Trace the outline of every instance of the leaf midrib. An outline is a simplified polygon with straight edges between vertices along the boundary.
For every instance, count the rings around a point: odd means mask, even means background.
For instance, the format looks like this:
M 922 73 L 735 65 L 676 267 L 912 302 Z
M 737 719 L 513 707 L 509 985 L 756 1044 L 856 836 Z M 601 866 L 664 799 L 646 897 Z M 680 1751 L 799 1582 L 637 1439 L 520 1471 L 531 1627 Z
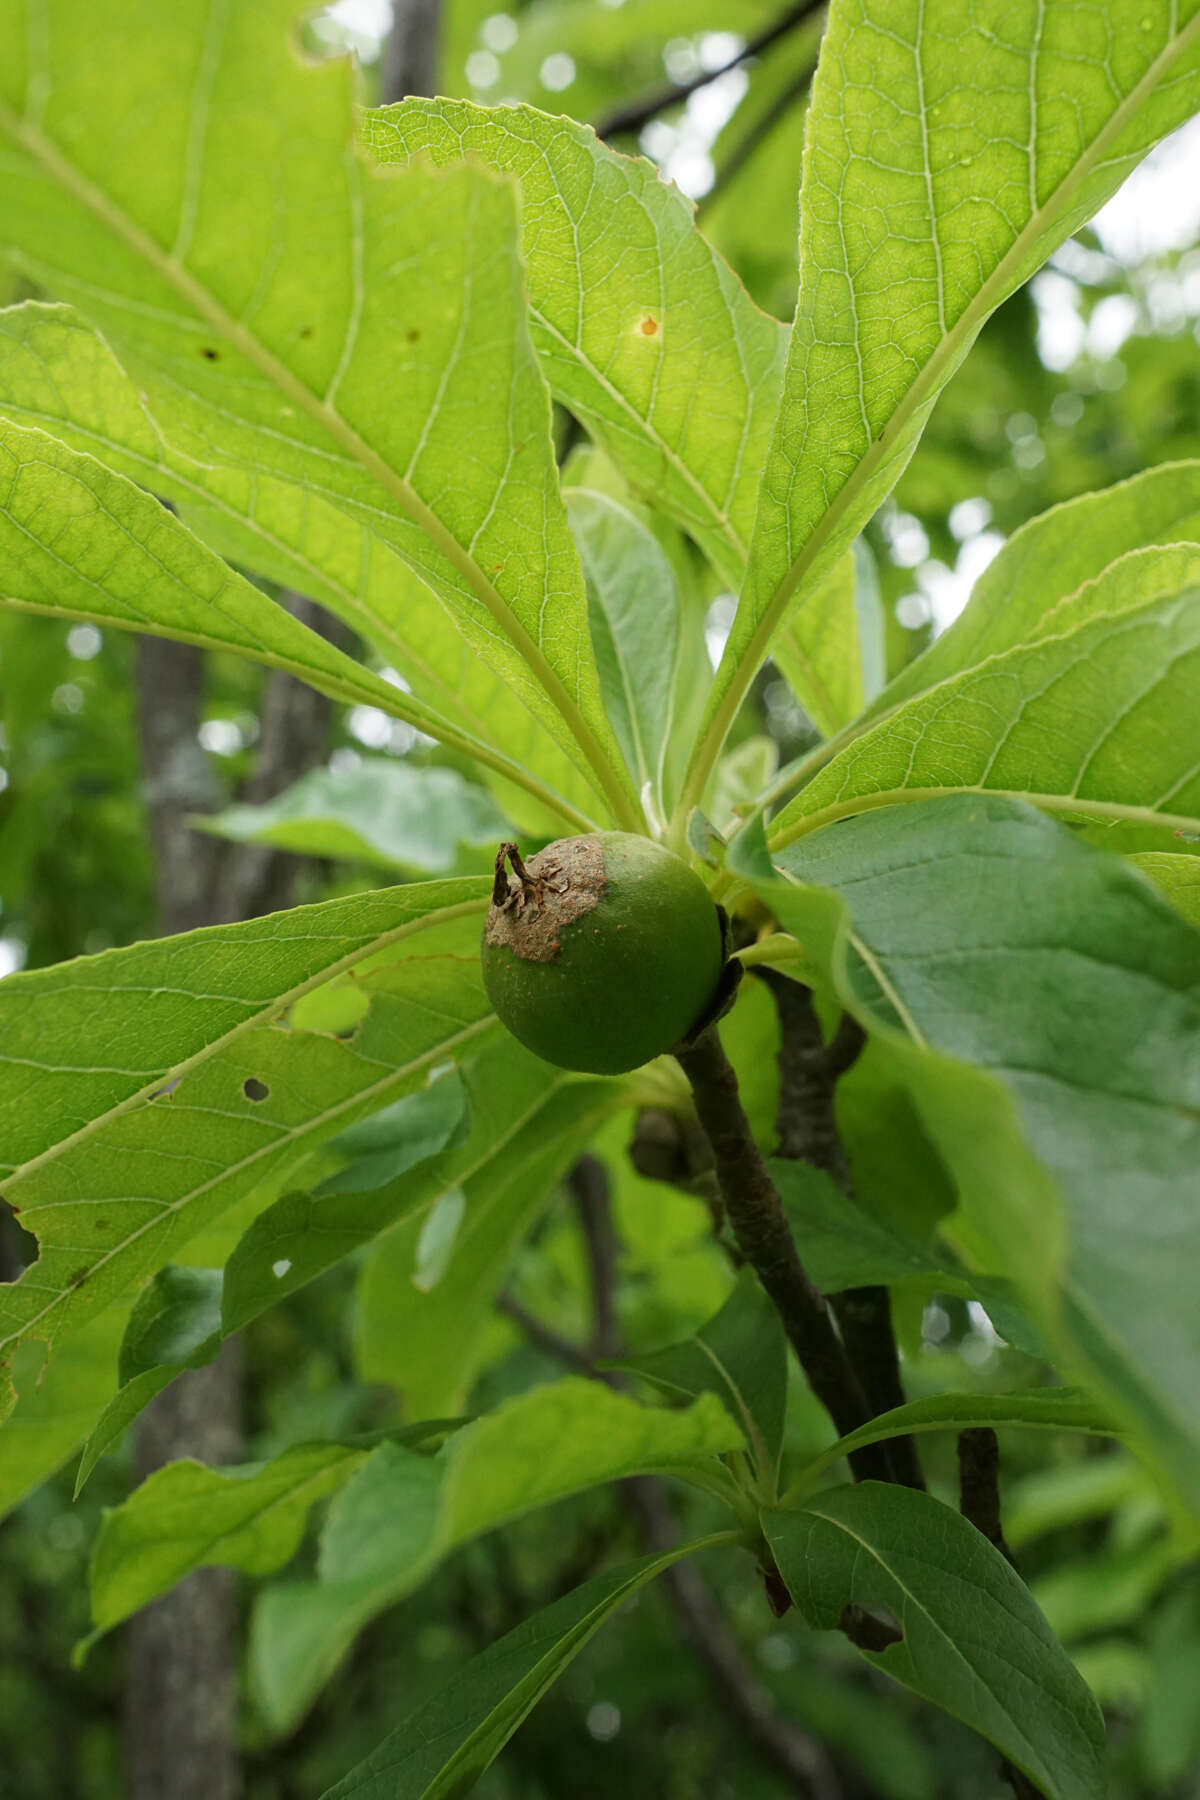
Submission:
M 319 398 L 246 328 L 196 278 L 66 158 L 38 127 L 25 123 L 0 102 L 0 125 L 82 206 L 156 271 L 182 298 L 308 417 L 313 420 L 390 496 L 425 535 L 494 618 L 552 702 L 582 750 L 599 790 L 619 820 L 636 831 L 641 823 L 634 804 L 579 707 L 538 646 L 495 587 L 412 486 L 389 465 L 332 406 Z
M 680 804 L 694 804 L 778 625 L 783 612 L 810 567 L 859 495 L 893 451 L 894 444 L 923 405 L 936 397 L 943 368 L 981 326 L 1002 297 L 1010 275 L 1056 214 L 1061 214 L 1145 99 L 1200 32 L 1199 12 L 1163 50 L 1121 102 L 1058 187 L 1030 219 L 947 334 L 942 338 L 842 488 L 813 528 L 804 547 L 776 589 L 738 661 L 708 729 L 696 749 L 692 765 L 699 775 L 686 782 Z

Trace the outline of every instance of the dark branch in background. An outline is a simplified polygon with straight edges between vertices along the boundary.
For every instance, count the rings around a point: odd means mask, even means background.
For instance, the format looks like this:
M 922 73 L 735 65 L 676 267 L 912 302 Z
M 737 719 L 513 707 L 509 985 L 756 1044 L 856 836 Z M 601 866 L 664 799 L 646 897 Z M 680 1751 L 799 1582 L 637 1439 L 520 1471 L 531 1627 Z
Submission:
M 699 222 L 721 193 L 729 186 L 749 160 L 808 91 L 811 84 L 816 64 L 800 72 L 749 127 L 715 169 L 713 182 L 707 192 L 699 197 L 696 204 L 695 217 Z
M 872 1416 L 862 1386 L 835 1331 L 823 1299 L 803 1268 L 779 1197 L 754 1138 L 740 1100 L 736 1077 L 720 1042 L 716 1027 L 711 1025 L 689 1048 L 675 1052 L 692 1088 L 697 1112 L 710 1144 L 729 1220 L 740 1248 L 775 1305 L 810 1385 L 843 1436 L 865 1423 Z M 853 1453 L 850 1462 L 858 1479 L 890 1479 L 890 1468 L 881 1446 L 872 1445 Z
M 823 1747 L 777 1713 L 771 1693 L 754 1673 L 699 1569 L 685 1560 L 666 1570 L 662 1579 L 687 1642 L 705 1668 L 728 1715 L 755 1748 L 789 1782 L 789 1791 L 816 1800 L 841 1800 L 841 1788 Z M 616 1357 L 621 1349 L 615 1302 L 618 1245 L 612 1221 L 609 1177 L 601 1160 L 587 1154 L 576 1162 L 567 1180 L 579 1214 L 589 1280 L 592 1349 L 591 1354 L 542 1322 L 510 1296 L 502 1296 L 497 1308 L 518 1325 L 532 1344 L 573 1371 L 588 1375 L 621 1392 L 628 1384 L 619 1372 L 597 1370 L 592 1357 Z M 654 1478 L 637 1476 L 618 1485 L 647 1550 L 665 1550 L 677 1544 L 680 1536 L 667 1490 Z
M 835 1097 L 838 1079 L 853 1065 L 865 1042 L 863 1031 L 849 1015 L 844 1015 L 831 1042 L 825 1045 L 810 989 L 766 965 L 757 971 L 775 999 L 781 1030 L 780 1066 L 781 1088 L 777 1119 L 781 1157 L 806 1162 L 828 1174 L 852 1205 L 855 1197 L 852 1176 L 836 1122 Z M 848 1356 L 862 1384 L 872 1416 L 905 1404 L 887 1286 L 871 1285 L 828 1296 Z M 925 1486 L 913 1439 L 899 1436 L 883 1446 L 894 1480 L 918 1489 Z
M 761 54 L 824 9 L 827 0 L 799 0 L 760 33 L 748 40 L 739 52 L 716 70 L 704 71 L 689 81 L 670 85 L 641 101 L 608 114 L 595 127 L 597 136 L 603 140 L 615 136 L 636 133 L 652 119 L 686 100 L 693 94 L 747 61 Z
M 957 1440 L 959 1475 L 959 1505 L 961 1514 L 973 1525 L 1015 1566 L 1014 1560 L 1003 1535 L 999 1494 L 999 1454 L 996 1433 L 991 1427 L 971 1427 L 959 1432 Z

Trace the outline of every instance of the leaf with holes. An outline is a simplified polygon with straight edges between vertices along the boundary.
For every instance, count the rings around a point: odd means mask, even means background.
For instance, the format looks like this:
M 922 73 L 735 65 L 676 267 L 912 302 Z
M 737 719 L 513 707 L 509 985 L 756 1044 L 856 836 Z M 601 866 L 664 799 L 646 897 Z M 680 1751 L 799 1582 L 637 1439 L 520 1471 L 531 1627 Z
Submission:
M 8 978 L 0 986 L 0 1135 L 8 1158 L 4 1192 L 39 1241 L 40 1259 L 18 1280 L 0 1289 L 0 1341 L 5 1355 L 28 1336 L 55 1341 L 104 1309 L 118 1294 L 170 1260 L 180 1245 L 252 1184 L 283 1173 L 308 1146 L 424 1081 L 431 1067 L 482 1042 L 493 1025 L 479 976 L 475 942 L 488 882 L 466 879 L 360 895 L 233 926 L 215 927 Z M 288 1006 L 317 985 L 371 957 L 393 959 L 361 979 L 372 999 L 369 1013 L 349 1040 L 286 1028 L 280 1021 Z M 441 956 L 410 954 L 413 937 Z

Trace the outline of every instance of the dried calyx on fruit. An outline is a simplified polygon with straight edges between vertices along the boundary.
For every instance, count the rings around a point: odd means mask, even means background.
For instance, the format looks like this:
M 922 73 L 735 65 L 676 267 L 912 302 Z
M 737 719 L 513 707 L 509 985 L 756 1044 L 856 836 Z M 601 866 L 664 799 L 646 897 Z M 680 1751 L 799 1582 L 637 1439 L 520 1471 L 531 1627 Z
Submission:
M 649 839 L 618 831 L 555 841 L 524 863 L 515 844 L 500 845 L 492 901 L 484 929 L 482 949 L 484 983 L 497 1015 L 521 1043 L 554 1065 L 580 1071 L 615 1074 L 636 1068 L 682 1042 L 714 1004 L 725 956 L 722 918 L 702 882 L 677 855 Z

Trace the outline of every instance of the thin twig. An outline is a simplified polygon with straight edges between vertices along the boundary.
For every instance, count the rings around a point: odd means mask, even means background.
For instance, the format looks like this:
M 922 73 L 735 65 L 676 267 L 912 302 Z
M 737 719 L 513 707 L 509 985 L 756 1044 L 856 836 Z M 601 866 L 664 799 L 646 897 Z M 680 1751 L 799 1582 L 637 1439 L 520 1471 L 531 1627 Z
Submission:
M 760 55 L 807 20 L 823 10 L 828 0 L 799 0 L 760 33 L 748 40 L 740 50 L 724 64 L 712 71 L 702 71 L 689 81 L 673 84 L 638 102 L 610 113 L 596 125 L 596 135 L 603 140 L 615 136 L 635 133 L 656 116 L 684 102 L 693 94 L 749 60 Z
M 830 1044 L 825 1045 L 811 990 L 766 964 L 755 970 L 775 999 L 781 1030 L 780 1068 L 781 1088 L 777 1119 L 781 1157 L 804 1161 L 828 1174 L 850 1203 L 855 1202 L 853 1179 L 836 1120 L 835 1101 L 837 1080 L 853 1066 L 866 1041 L 861 1027 L 848 1015 L 844 1015 Z M 905 1404 L 887 1286 L 868 1285 L 829 1296 L 847 1354 L 862 1384 L 873 1416 Z M 914 1442 L 907 1436 L 888 1440 L 884 1449 L 894 1480 L 919 1489 L 925 1485 Z
M 602 1162 L 594 1155 L 584 1154 L 577 1159 L 570 1172 L 568 1182 L 575 1201 L 587 1257 L 592 1310 L 591 1355 L 597 1359 L 613 1358 L 620 1352 L 620 1334 L 616 1311 L 616 1276 L 619 1247 L 612 1221 L 607 1172 Z
M 752 124 L 716 168 L 712 185 L 697 201 L 695 215 L 699 223 L 717 199 L 810 87 L 815 69 L 814 65 L 800 71 L 796 76 Z
M 730 1222 L 739 1245 L 775 1305 L 813 1391 L 826 1408 L 842 1436 L 856 1429 L 872 1417 L 862 1386 L 833 1327 L 823 1299 L 803 1268 L 778 1194 L 756 1143 L 740 1100 L 736 1076 L 713 1026 L 688 1047 L 675 1053 L 691 1085 L 699 1118 L 709 1139 Z M 890 1469 L 881 1448 L 874 1445 L 852 1453 L 851 1464 L 859 1478 L 889 1479 Z

